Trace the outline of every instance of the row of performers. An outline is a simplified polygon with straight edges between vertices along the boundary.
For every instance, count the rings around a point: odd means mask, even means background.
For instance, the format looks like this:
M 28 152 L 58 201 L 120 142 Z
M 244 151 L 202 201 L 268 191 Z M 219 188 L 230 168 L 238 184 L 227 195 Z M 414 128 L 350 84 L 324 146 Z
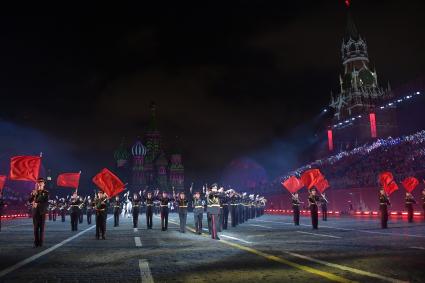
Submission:
M 318 208 L 320 204 L 322 211 L 322 217 L 324 221 L 327 221 L 327 207 L 328 201 L 325 194 L 321 194 L 314 188 L 309 191 L 308 204 L 310 211 L 312 225 L 313 229 L 318 229 Z M 379 203 L 381 222 L 381 228 L 386 229 L 388 226 L 388 208 L 391 204 L 390 200 L 384 188 L 380 188 L 379 193 Z M 410 192 L 406 192 L 405 199 L 405 205 L 407 212 L 407 218 L 409 223 L 413 223 L 413 218 L 414 212 L 413 205 L 417 203 L 413 196 Z M 299 225 L 300 213 L 300 205 L 304 203 L 299 200 L 298 192 L 292 195 L 292 203 L 294 222 L 295 225 Z M 424 220 L 425 218 L 425 189 L 423 189 L 421 198 L 422 200 L 422 205 L 424 212 Z
M 159 191 L 134 194 L 131 200 L 132 204 L 133 226 L 137 227 L 141 204 L 146 206 L 146 221 L 148 230 L 153 228 L 154 201 L 159 201 L 160 207 L 162 231 L 166 231 L 168 227 L 169 204 L 174 201 L 178 208 L 180 224 L 180 232 L 185 234 L 188 208 L 193 208 L 196 233 L 202 234 L 202 223 L 204 211 L 206 209 L 208 224 L 208 229 L 212 238 L 219 240 L 218 233 L 223 229 L 227 229 L 229 214 L 231 214 L 231 225 L 234 227 L 248 220 L 264 214 L 266 199 L 259 196 L 246 196 L 246 194 L 240 194 L 233 190 L 224 191 L 223 187 L 219 190 L 217 184 L 213 184 L 210 188 L 202 192 L 196 192 L 189 198 L 183 193 L 170 195 L 166 192 L 159 193 Z M 124 204 L 117 195 L 112 201 L 100 190 L 92 201 L 88 196 L 86 201 L 75 193 L 62 211 L 70 210 L 71 220 L 71 227 L 73 231 L 78 230 L 78 224 L 81 220 L 83 204 L 88 212 L 87 217 L 89 225 L 91 222 L 91 214 L 95 214 L 96 226 L 96 239 L 105 239 L 106 227 L 106 218 L 109 206 L 113 208 L 114 218 L 114 226 L 119 226 L 120 211 Z M 45 188 L 45 179 L 39 178 L 29 200 L 31 204 L 34 230 L 34 247 L 39 247 L 43 245 L 45 220 L 49 205 L 49 193 Z

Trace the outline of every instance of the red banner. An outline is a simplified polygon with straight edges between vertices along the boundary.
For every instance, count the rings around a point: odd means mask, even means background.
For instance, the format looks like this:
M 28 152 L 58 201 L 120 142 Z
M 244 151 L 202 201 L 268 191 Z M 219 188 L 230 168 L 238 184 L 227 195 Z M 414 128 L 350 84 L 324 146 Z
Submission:
M 388 172 L 384 172 L 380 173 L 379 178 L 380 183 L 383 188 L 388 195 L 392 194 L 394 191 L 398 190 L 398 186 L 395 181 L 392 173 L 387 171 Z
M 101 172 L 94 176 L 92 180 L 99 188 L 101 190 L 106 193 L 109 198 L 111 198 L 116 195 L 123 191 L 125 186 L 123 182 L 114 174 L 110 171 L 108 169 L 104 168 Z
M 311 169 L 306 171 L 301 175 L 301 179 L 304 185 L 309 189 L 310 189 L 317 184 L 320 180 L 324 178 L 319 169 Z
M 322 193 L 331 186 L 329 185 L 328 181 L 324 178 L 320 180 L 319 181 L 315 186 L 320 193 Z
M 11 158 L 10 173 L 10 179 L 13 180 L 36 181 L 38 179 L 41 162 L 41 156 L 16 156 Z
M 79 187 L 80 173 L 62 173 L 64 174 L 60 174 L 57 178 L 57 186 L 74 188 L 76 189 Z
M 385 186 L 384 185 L 384 189 L 388 196 L 392 194 L 394 192 L 399 189 L 399 188 L 396 182 L 394 181 L 389 184 Z
M 296 177 L 295 176 L 291 176 L 290 178 L 281 183 L 283 187 L 287 189 L 289 192 L 293 194 L 294 193 L 301 189 L 304 185 L 302 181 Z
M 0 176 L 0 191 L 2 191 L 2 189 L 3 189 L 6 182 L 7 176 L 1 175 Z
M 408 177 L 402 181 L 402 184 L 406 190 L 406 191 L 411 192 L 418 186 L 419 182 L 415 177 Z

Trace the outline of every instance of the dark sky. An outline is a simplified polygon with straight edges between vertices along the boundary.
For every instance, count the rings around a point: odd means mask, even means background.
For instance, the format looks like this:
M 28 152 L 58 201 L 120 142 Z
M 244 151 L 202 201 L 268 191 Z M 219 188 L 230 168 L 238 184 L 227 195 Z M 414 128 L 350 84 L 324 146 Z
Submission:
M 158 109 L 158 123 L 169 148 L 174 146 L 175 136 L 179 136 L 189 181 L 196 176 L 210 180 L 218 178 L 222 170 L 232 159 L 244 156 L 255 158 L 273 174 L 285 169 L 281 160 L 290 167 L 300 160 L 296 152 L 306 137 L 314 135 L 316 117 L 329 102 L 330 90 L 338 90 L 338 76 L 341 71 L 340 48 L 346 21 L 346 9 L 342 0 L 310 1 L 262 1 L 211 1 L 207 4 L 184 4 L 180 0 L 139 6 L 79 7 L 44 12 L 36 11 L 30 16 L 11 12 L 1 17 L 0 52 L 1 120 L 17 126 L 37 130 L 49 139 L 66 155 L 82 164 L 77 166 L 95 171 L 111 164 L 113 151 L 124 136 L 130 142 L 143 135 L 149 116 L 149 103 L 154 100 Z M 423 74 L 425 63 L 425 1 L 383 1 L 353 0 L 351 10 L 358 29 L 367 41 L 372 66 L 376 66 L 379 81 L 385 85 L 389 80 L 394 88 Z M 21 145 L 30 147 L 31 139 Z M 72 170 L 65 166 L 60 169 Z

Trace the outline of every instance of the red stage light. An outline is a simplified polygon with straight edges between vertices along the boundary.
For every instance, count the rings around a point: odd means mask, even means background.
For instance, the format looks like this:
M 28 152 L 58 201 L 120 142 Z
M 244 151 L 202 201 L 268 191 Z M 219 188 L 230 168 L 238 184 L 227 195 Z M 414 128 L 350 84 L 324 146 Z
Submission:
M 359 215 L 359 214 L 363 213 L 360 211 L 356 211 L 355 214 Z
M 371 136 L 372 138 L 376 138 L 377 137 L 376 122 L 376 117 L 375 113 L 370 113 L 369 118 L 370 118 L 370 122 Z
M 421 213 L 419 212 L 414 212 L 414 215 L 421 215 Z
M 328 129 L 328 133 L 327 131 L 328 137 L 328 147 L 329 151 L 333 151 L 333 133 L 331 129 Z
M 408 215 L 408 212 L 402 212 L 402 215 Z
M 391 215 L 397 215 L 399 213 L 397 212 L 391 212 Z

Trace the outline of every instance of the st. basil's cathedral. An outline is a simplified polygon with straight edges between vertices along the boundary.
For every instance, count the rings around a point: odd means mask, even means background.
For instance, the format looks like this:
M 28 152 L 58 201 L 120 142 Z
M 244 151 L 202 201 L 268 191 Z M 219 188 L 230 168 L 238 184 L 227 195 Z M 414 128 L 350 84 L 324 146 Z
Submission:
M 143 139 L 138 138 L 131 147 L 128 147 L 123 140 L 115 152 L 114 157 L 116 161 L 116 173 L 124 181 L 128 183 L 130 191 L 135 192 L 146 189 L 153 190 L 157 189 L 164 191 L 180 191 L 184 191 L 184 167 L 180 150 L 175 148 L 168 156 L 165 150 L 161 134 L 157 127 L 156 114 L 156 106 L 153 102 L 150 107 L 151 117 Z

